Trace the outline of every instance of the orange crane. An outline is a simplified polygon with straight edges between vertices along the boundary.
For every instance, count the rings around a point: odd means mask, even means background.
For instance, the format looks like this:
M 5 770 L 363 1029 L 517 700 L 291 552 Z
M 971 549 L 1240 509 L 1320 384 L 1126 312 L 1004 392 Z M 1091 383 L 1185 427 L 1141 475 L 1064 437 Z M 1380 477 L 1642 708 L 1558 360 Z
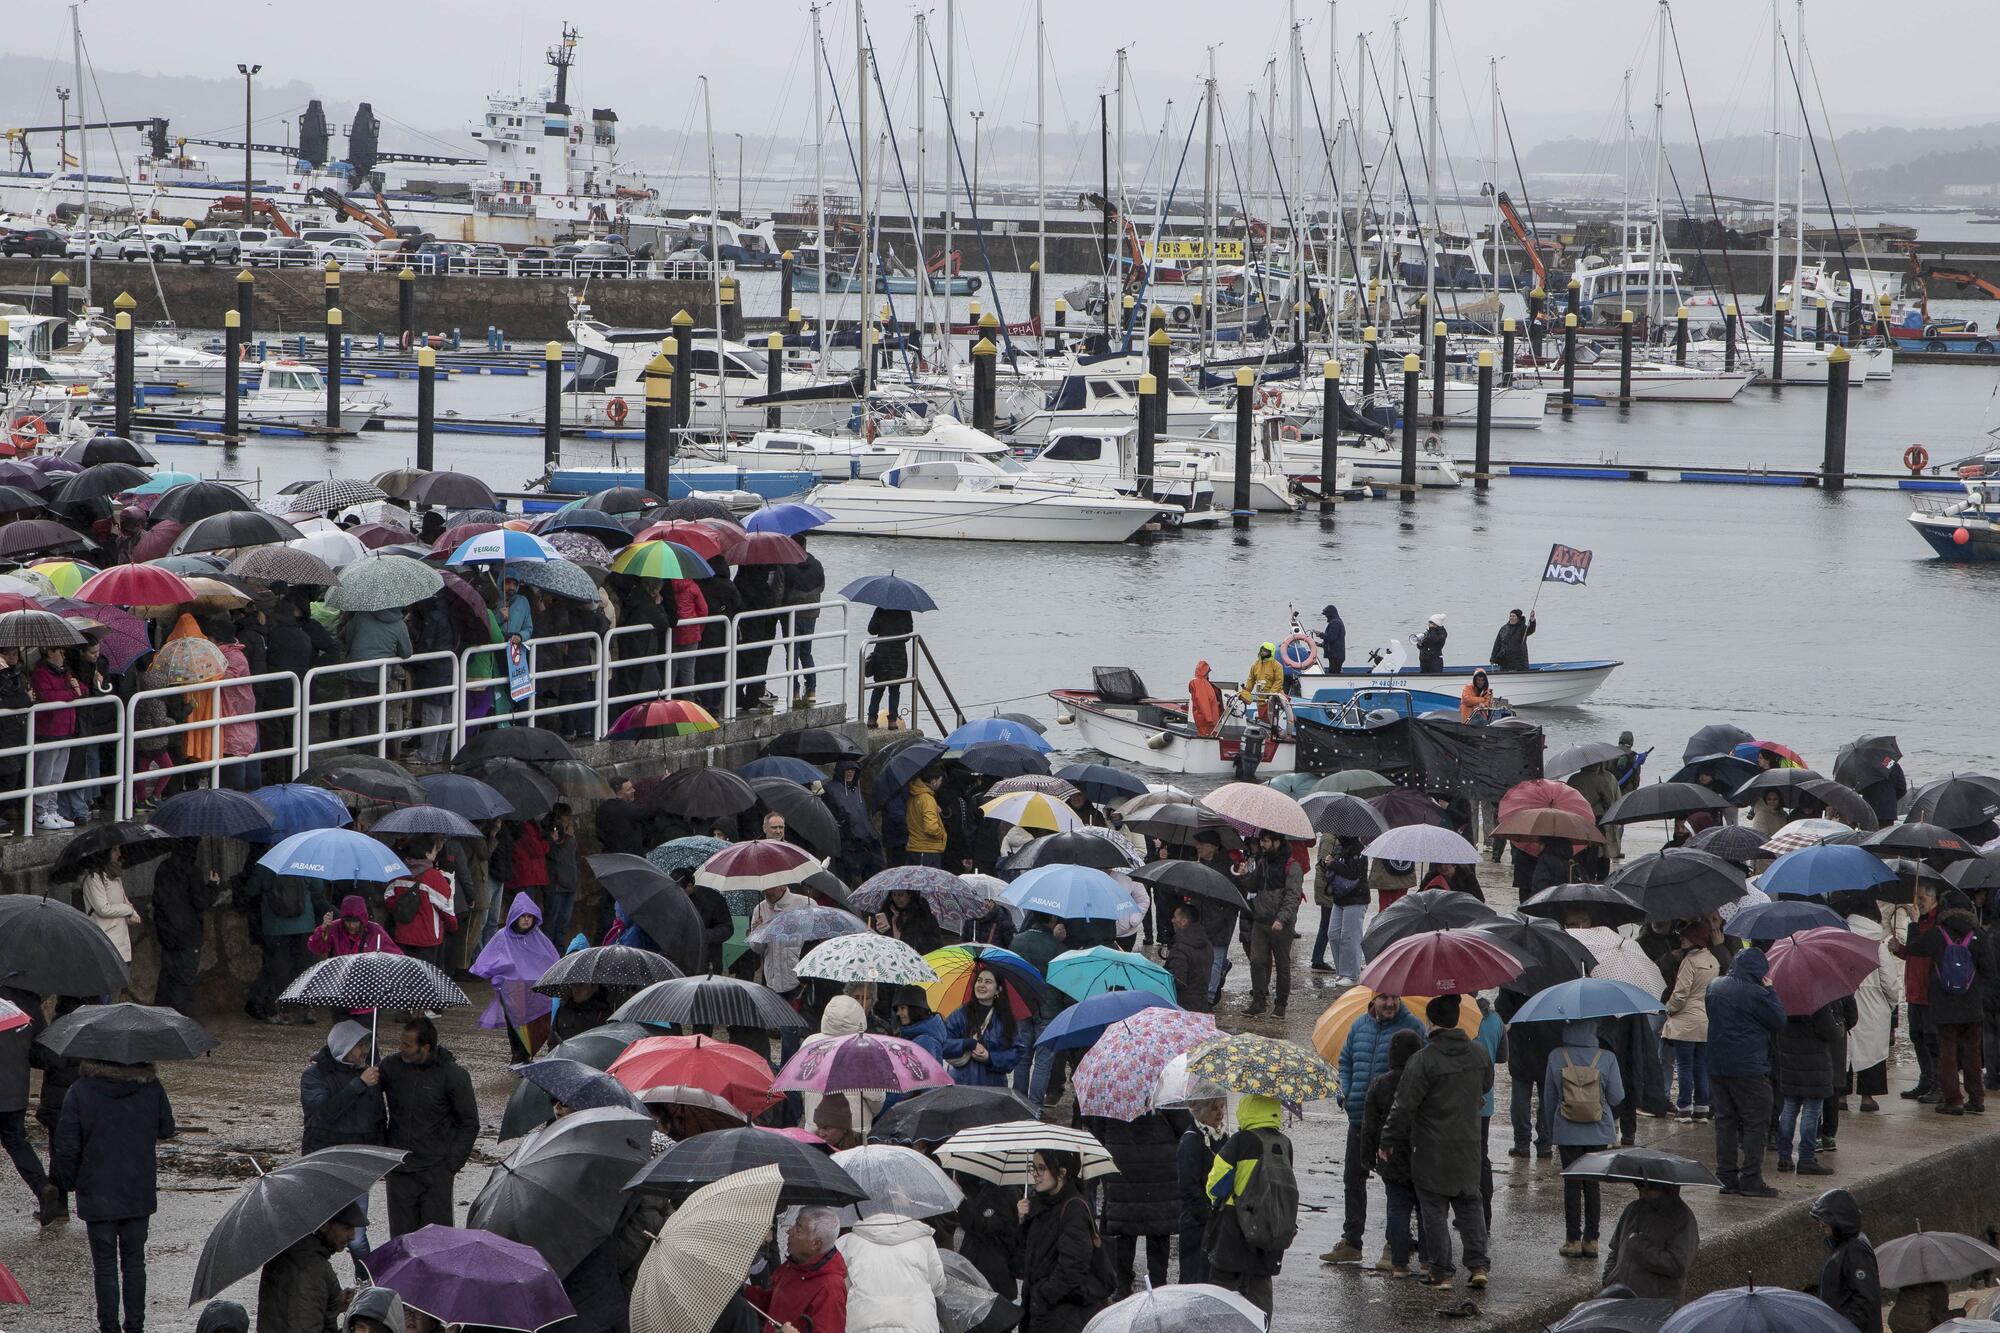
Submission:
M 393 225 L 358 205 L 333 189 L 322 187 L 307 191 L 307 197 L 323 203 L 339 214 L 372 230 L 380 237 L 392 239 L 398 238 L 399 234 Z
M 274 204 L 264 198 L 253 198 L 251 209 L 252 214 L 263 219 L 282 236 L 293 237 L 297 233 Z M 243 214 L 243 201 L 241 196 L 224 195 L 210 206 L 209 215 L 211 220 L 223 225 L 240 220 Z
M 1551 260 L 1559 260 L 1563 249 L 1559 242 L 1536 240 L 1527 230 L 1506 192 L 1498 191 L 1495 196 L 1498 210 L 1524 251 L 1535 273 L 1537 286 L 1546 290 L 1549 275 L 1539 252 L 1546 248 Z

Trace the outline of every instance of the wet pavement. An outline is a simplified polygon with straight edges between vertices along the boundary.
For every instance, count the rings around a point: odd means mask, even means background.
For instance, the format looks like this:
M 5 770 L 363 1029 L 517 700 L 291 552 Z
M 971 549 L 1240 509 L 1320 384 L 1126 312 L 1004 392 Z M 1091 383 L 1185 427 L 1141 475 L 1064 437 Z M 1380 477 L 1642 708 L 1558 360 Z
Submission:
M 1560 1180 L 1556 1161 L 1509 1158 L 1508 1078 L 1503 1066 L 1496 1076 L 1498 1119 L 1490 1139 L 1495 1181 L 1491 1285 L 1484 1293 L 1456 1292 L 1433 1292 L 1362 1266 L 1324 1267 L 1315 1257 L 1339 1241 L 1346 1116 L 1331 1102 L 1310 1107 L 1303 1122 L 1292 1127 L 1305 1211 L 1296 1244 L 1275 1286 L 1278 1333 L 1389 1329 L 1407 1323 L 1490 1327 L 1572 1293 L 1580 1299 L 1595 1289 L 1597 1262 L 1559 1258 L 1563 1230 Z M 296 1154 L 299 1138 L 298 1077 L 324 1028 L 265 1025 L 236 1013 L 202 1018 L 223 1044 L 206 1060 L 162 1067 L 181 1133 L 160 1152 L 160 1210 L 151 1227 L 147 1323 L 154 1330 L 192 1329 L 196 1313 L 185 1302 L 203 1239 L 247 1178 Z M 1893 1096 L 1915 1078 L 1908 1049 L 1899 1045 L 1882 1114 L 1844 1117 L 1831 1179 L 1769 1175 L 1782 1197 L 1769 1201 L 1719 1197 L 1709 1190 L 1688 1190 L 1707 1248 L 1729 1235 L 1752 1240 L 1777 1208 L 1965 1143 L 1989 1130 L 1985 1121 L 1941 1117 Z M 0 1260 L 16 1273 L 35 1302 L 28 1312 L 0 1306 L 0 1333 L 88 1333 L 95 1328 L 84 1226 L 77 1220 L 38 1231 L 25 1189 L 9 1177 L 0 1222 Z M 438 1021 L 443 1041 L 472 1074 L 484 1125 L 473 1163 L 457 1180 L 461 1214 L 500 1155 L 492 1136 L 510 1087 L 504 1039 L 475 1025 L 486 995 L 473 984 L 474 1008 L 450 1012 Z M 1317 1015 L 1339 994 L 1330 977 L 1306 971 L 1312 941 L 1297 944 L 1300 969 L 1286 1020 L 1242 1014 L 1247 968 L 1239 957 L 1218 1019 L 1226 1029 L 1256 1031 L 1306 1042 Z M 1712 1161 L 1710 1128 L 1641 1117 L 1638 1142 Z M 1369 1266 L 1382 1249 L 1382 1194 L 1372 1177 L 1365 1247 Z M 1606 1185 L 1602 1231 L 1608 1237 L 1632 1192 L 1627 1186 Z M 1514 902 L 1497 866 L 1480 867 L 1496 907 Z M 1443 1320 L 1442 1311 L 1471 1299 L 1477 1316 Z M 226 1294 L 252 1306 L 254 1277 Z M 378 1186 L 370 1214 L 386 1218 L 384 1194 Z M 1306 906 L 1301 926 L 1317 927 L 1316 908 Z M 46 1146 L 31 1123 L 38 1151 Z

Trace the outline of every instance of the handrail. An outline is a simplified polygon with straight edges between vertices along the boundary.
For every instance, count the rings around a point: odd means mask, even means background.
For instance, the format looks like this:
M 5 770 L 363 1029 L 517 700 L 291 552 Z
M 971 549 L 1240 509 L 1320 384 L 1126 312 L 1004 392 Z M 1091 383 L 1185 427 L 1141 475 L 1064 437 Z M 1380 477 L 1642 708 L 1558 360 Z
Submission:
M 404 657 L 381 657 L 352 662 L 324 664 L 310 668 L 301 680 L 302 726 L 297 737 L 297 772 L 310 767 L 318 750 L 348 750 L 371 745 L 378 757 L 386 757 L 388 740 L 442 733 L 455 734 L 454 712 L 449 710 L 445 723 L 388 726 L 390 704 L 440 697 L 455 700 L 459 697 L 456 669 L 458 654 L 450 650 L 436 650 Z M 341 714 L 372 706 L 375 720 L 374 730 L 364 735 L 330 736 L 323 741 L 312 739 L 312 722 L 315 717 Z M 446 664 L 453 668 L 453 679 L 443 684 L 389 690 L 389 671 L 430 663 Z M 313 686 L 322 680 L 337 676 L 350 678 L 373 671 L 377 685 L 373 696 L 337 696 L 327 699 L 314 699 Z
M 299 731 L 293 727 L 291 744 L 270 749 L 260 746 L 247 755 L 224 754 L 226 728 L 233 725 L 255 725 L 265 720 L 297 719 L 300 679 L 290 672 L 267 672 L 246 676 L 144 689 L 133 693 L 128 703 L 128 718 L 136 718 L 139 704 L 152 699 L 185 698 L 208 692 L 216 694 L 214 716 L 198 721 L 174 722 L 151 728 L 127 727 L 119 742 L 120 761 L 116 803 L 119 818 L 131 818 L 138 804 L 134 795 L 141 779 L 136 758 L 142 740 L 204 732 L 210 737 L 214 755 L 208 759 L 177 758 L 169 769 L 147 771 L 160 777 L 203 774 L 212 788 L 220 771 L 231 764 L 260 763 L 269 758 L 286 757 L 298 760 Z M 255 688 L 260 685 L 282 685 L 292 697 L 291 707 L 254 710 L 240 714 L 224 712 L 221 691 L 226 688 Z
M 15 715 L 25 717 L 25 739 L 20 745 L 0 748 L 0 760 L 18 759 L 22 766 L 21 785 L 0 792 L 0 809 L 20 803 L 17 829 L 22 836 L 32 836 L 34 824 L 34 801 L 41 795 L 117 784 L 119 776 L 118 765 L 114 763 L 113 772 L 89 779 L 71 779 L 66 772 L 64 781 L 41 786 L 36 782 L 34 756 L 52 751 L 75 751 L 89 746 L 112 744 L 123 731 L 128 708 L 126 701 L 112 694 L 78 699 L 42 701 Z M 61 709 L 83 711 L 109 707 L 118 721 L 117 733 L 102 732 L 58 738 L 37 736 L 37 719 Z

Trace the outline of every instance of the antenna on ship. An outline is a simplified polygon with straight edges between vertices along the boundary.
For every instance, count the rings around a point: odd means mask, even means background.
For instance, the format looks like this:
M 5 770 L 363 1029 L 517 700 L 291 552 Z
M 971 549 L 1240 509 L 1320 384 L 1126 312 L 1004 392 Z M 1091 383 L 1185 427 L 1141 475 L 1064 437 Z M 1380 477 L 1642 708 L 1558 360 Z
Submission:
M 562 26 L 562 40 L 559 44 L 548 49 L 545 60 L 556 72 L 554 104 L 567 110 L 567 74 L 574 61 L 574 51 L 579 35 L 577 31 L 565 22 Z

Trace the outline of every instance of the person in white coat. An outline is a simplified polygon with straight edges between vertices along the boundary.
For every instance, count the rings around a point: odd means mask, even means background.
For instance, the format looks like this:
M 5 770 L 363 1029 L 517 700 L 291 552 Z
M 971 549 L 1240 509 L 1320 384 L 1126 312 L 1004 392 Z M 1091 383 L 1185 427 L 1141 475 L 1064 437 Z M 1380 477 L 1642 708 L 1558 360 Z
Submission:
M 848 1091 L 826 1095 L 810 1092 L 802 1093 L 803 1123 L 809 1126 L 822 1126 L 818 1108 L 828 1097 L 844 1099 L 849 1113 L 845 1123 L 834 1127 L 852 1130 L 864 1139 L 885 1102 L 886 1094 L 878 1091 Z M 861 1003 L 851 996 L 841 995 L 829 1001 L 822 1015 L 820 1031 L 805 1038 L 801 1046 L 842 1036 L 864 1033 L 867 1027 L 866 1012 Z
M 1853 913 L 1846 918 L 1849 929 L 1877 944 L 1878 968 L 1862 982 L 1854 997 L 1859 1018 L 1847 1036 L 1848 1068 L 1861 1112 L 1876 1112 L 1879 1108 L 1876 1098 L 1888 1093 L 1886 1063 L 1892 1044 L 1892 1016 L 1894 1008 L 1904 1001 L 1902 961 L 1890 954 L 1883 925 L 1869 916 Z
M 847 1333 L 940 1333 L 935 1302 L 944 1289 L 945 1277 L 932 1230 L 925 1222 L 892 1213 L 881 1213 L 863 1219 L 836 1243 L 848 1272 Z
M 122 851 L 115 847 L 108 850 L 97 864 L 82 877 L 81 886 L 84 908 L 128 964 L 133 960 L 130 927 L 139 923 L 140 915 L 131 902 L 122 880 Z

